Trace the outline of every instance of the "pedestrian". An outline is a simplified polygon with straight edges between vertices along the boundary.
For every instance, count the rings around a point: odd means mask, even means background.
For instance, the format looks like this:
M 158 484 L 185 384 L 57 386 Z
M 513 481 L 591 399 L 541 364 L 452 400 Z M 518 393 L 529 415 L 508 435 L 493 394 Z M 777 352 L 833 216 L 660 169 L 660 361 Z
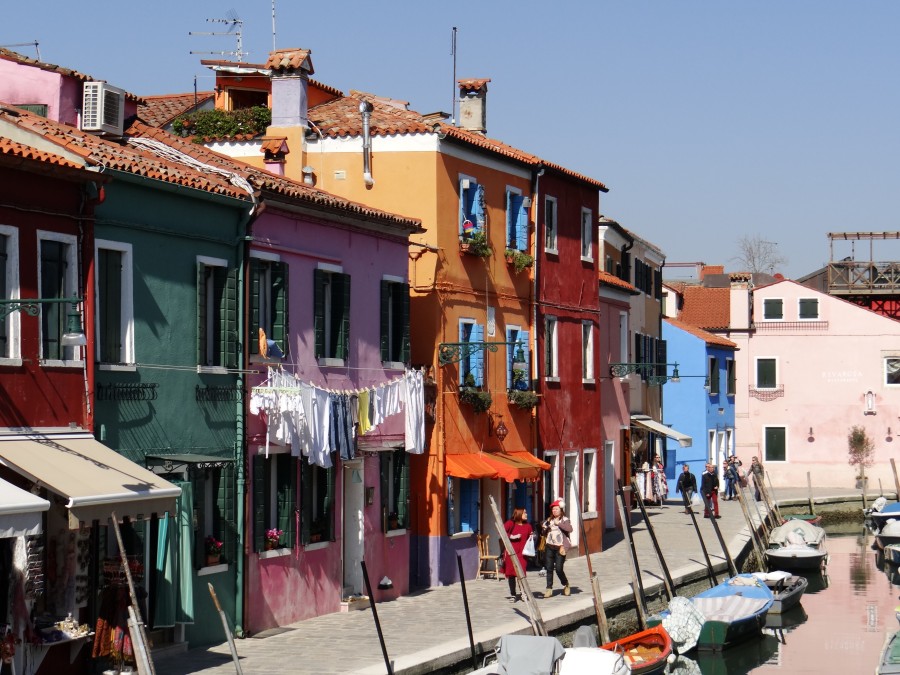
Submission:
M 724 500 L 734 500 L 736 497 L 736 486 L 739 480 L 739 476 L 734 457 L 730 457 L 726 462 L 726 465 L 724 475 L 726 486 Z
M 707 463 L 706 469 L 701 478 L 701 484 L 700 488 L 703 495 L 705 504 L 704 517 L 709 518 L 713 515 L 716 519 L 720 518 L 718 504 L 718 500 L 719 480 L 713 464 Z
M 509 538 L 522 570 L 523 578 L 526 574 L 526 562 L 522 551 L 533 531 L 528 519 L 526 508 L 516 507 L 513 512 L 511 518 L 504 524 L 504 528 Z M 521 595 L 517 592 L 516 583 L 517 574 L 511 557 L 507 554 L 504 558 L 504 573 L 508 582 L 510 595 L 509 599 L 511 603 L 521 600 Z
M 688 464 L 684 462 L 682 474 L 680 475 L 676 484 L 676 493 L 681 493 L 685 496 L 687 505 L 685 509 L 685 513 L 692 513 L 690 506 L 693 495 L 697 490 L 697 485 L 695 476 L 691 473 Z
M 556 500 L 550 504 L 551 514 L 542 524 L 542 534 L 545 538 L 545 550 L 546 588 L 543 597 L 548 598 L 552 597 L 553 579 L 554 570 L 563 586 L 563 595 L 570 596 L 569 582 L 564 571 L 565 556 L 570 545 L 569 534 L 574 530 L 571 522 L 564 513 L 564 501 Z
M 755 497 L 756 501 L 761 501 L 761 490 L 762 482 L 764 479 L 764 469 L 762 464 L 757 457 L 753 457 L 751 461 L 750 472 L 752 476 L 754 485 Z

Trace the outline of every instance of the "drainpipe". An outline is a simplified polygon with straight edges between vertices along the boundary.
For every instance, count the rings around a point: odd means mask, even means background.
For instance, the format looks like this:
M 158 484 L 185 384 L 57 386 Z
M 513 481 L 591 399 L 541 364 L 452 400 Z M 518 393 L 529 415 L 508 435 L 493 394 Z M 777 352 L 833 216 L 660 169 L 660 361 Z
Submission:
M 535 383 L 540 382 L 540 356 L 538 350 L 538 334 L 539 330 L 538 321 L 539 281 L 539 247 L 538 242 L 539 232 L 538 223 L 539 181 L 545 170 L 542 165 L 534 175 L 534 185 L 532 193 L 532 210 L 533 220 L 535 224 L 533 241 L 534 249 L 534 278 L 532 292 L 532 338 L 533 346 L 532 351 L 533 379 Z M 532 447 L 537 450 L 539 437 L 539 416 L 536 408 L 532 408 L 533 422 L 532 428 L 533 430 Z M 542 500 L 535 495 L 540 505 Z
M 362 101 L 359 105 L 359 110 L 362 116 L 363 166 L 364 171 L 363 176 L 364 182 L 367 188 L 371 188 L 374 184 L 374 180 L 371 171 L 371 146 L 370 123 L 370 117 L 373 107 L 371 103 L 367 101 Z

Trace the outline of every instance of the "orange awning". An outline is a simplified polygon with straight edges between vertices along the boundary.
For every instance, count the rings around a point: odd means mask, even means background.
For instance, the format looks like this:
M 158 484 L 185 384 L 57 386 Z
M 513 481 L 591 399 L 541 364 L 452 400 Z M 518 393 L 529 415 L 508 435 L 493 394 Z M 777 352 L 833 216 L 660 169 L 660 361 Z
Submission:
M 528 451 L 518 451 L 516 452 L 507 453 L 511 456 L 517 459 L 528 462 L 542 470 L 548 470 L 552 467 L 550 464 L 538 458 Z
M 446 455 L 445 473 L 451 476 L 468 479 L 493 478 L 498 478 L 498 472 L 496 468 L 484 460 L 482 455 L 474 453 L 468 453 L 466 454 L 450 454 Z
M 531 462 L 506 453 L 486 453 L 482 455 L 485 462 L 494 467 L 495 467 L 497 474 L 508 482 L 512 482 L 516 480 L 531 481 L 536 481 L 540 474 L 540 468 Z

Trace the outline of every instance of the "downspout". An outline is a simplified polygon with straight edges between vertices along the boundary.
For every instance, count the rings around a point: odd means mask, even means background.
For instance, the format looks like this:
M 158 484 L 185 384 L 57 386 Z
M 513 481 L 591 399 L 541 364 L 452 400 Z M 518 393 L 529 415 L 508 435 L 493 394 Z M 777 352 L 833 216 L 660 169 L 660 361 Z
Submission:
M 534 251 L 534 278 L 532 290 L 532 341 L 533 345 L 532 354 L 533 379 L 535 383 L 540 383 L 540 356 L 538 352 L 538 337 L 539 327 L 538 323 L 539 279 L 539 248 L 538 244 L 539 232 L 538 223 L 539 181 L 545 170 L 542 165 L 534 175 L 534 184 L 532 192 L 532 208 L 533 220 L 535 224 L 533 241 Z M 537 405 L 532 410 L 533 421 L 532 428 L 532 448 L 537 451 L 539 436 L 539 416 L 537 412 Z M 534 504 L 532 513 L 536 513 Z M 534 499 L 539 499 L 536 495 Z
M 359 105 L 359 110 L 362 116 L 363 167 L 364 171 L 363 178 L 366 188 L 371 188 L 374 184 L 374 180 L 371 171 L 371 147 L 370 118 L 373 107 L 371 103 L 367 101 L 362 101 Z

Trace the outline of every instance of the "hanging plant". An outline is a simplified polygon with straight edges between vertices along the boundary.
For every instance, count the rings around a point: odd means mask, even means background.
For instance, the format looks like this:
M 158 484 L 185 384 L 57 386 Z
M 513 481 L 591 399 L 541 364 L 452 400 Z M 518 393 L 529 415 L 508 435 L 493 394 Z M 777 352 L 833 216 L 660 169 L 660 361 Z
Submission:
M 534 257 L 522 251 L 515 249 L 506 249 L 505 253 L 507 264 L 513 265 L 516 273 L 521 273 L 524 269 L 532 267 L 534 262 Z
M 459 398 L 461 403 L 465 403 L 471 406 L 476 413 L 483 413 L 490 409 L 492 402 L 492 397 L 489 391 L 483 391 L 480 386 L 476 386 L 474 375 L 468 372 L 464 379 L 464 383 L 459 392 Z
M 508 394 L 510 404 L 515 406 L 523 410 L 529 410 L 535 407 L 539 400 L 538 394 L 530 390 L 524 390 L 512 389 Z
M 477 231 L 469 237 L 464 236 L 460 241 L 460 251 L 480 257 L 487 257 L 491 255 L 491 248 L 483 231 Z

